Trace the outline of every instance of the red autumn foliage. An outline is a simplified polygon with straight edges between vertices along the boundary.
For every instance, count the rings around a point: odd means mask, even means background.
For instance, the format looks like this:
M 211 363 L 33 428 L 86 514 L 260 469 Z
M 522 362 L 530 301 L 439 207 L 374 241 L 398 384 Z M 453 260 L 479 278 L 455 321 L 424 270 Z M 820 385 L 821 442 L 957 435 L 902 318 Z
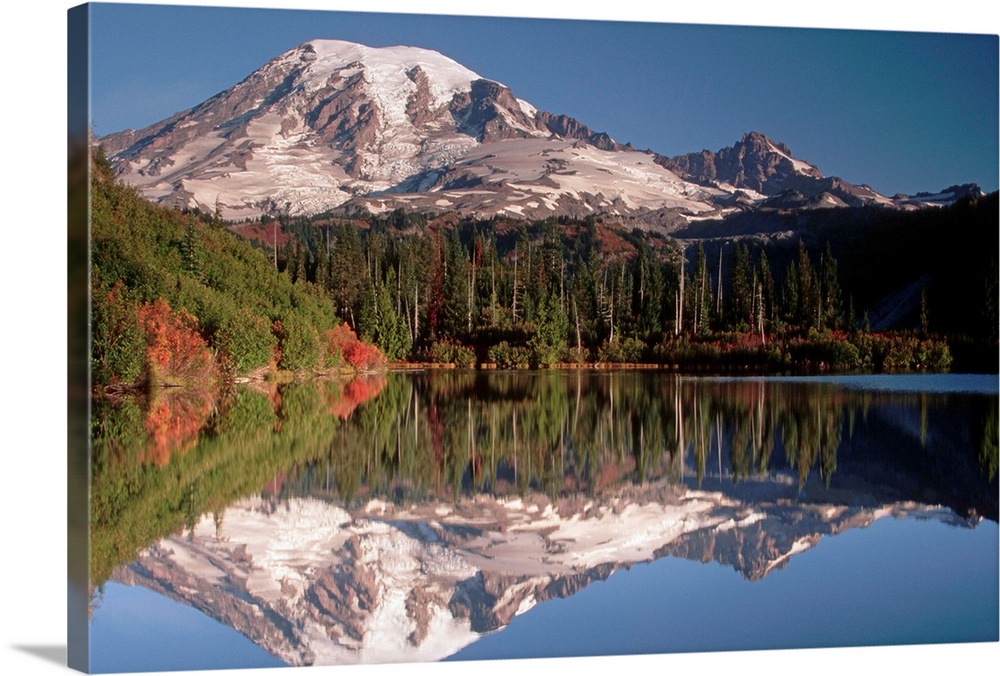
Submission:
M 384 366 L 386 360 L 384 356 L 376 346 L 360 341 L 353 330 L 345 323 L 327 331 L 326 356 L 328 363 L 336 365 L 342 361 L 357 371 L 366 371 L 375 370 Z
M 338 398 L 331 400 L 329 406 L 330 413 L 342 420 L 348 419 L 357 407 L 363 403 L 375 398 L 387 384 L 385 378 L 380 376 L 372 377 L 358 377 L 345 384 Z
M 370 371 L 381 367 L 385 364 L 385 359 L 382 353 L 376 346 L 358 341 L 344 345 L 343 354 L 344 358 L 347 363 L 358 371 Z
M 171 379 L 177 378 L 188 380 L 209 378 L 212 374 L 212 356 L 207 344 L 198 331 L 198 319 L 183 309 L 172 310 L 166 300 L 161 297 L 151 304 L 144 304 L 138 308 L 137 313 L 146 338 L 148 361 L 161 377 Z

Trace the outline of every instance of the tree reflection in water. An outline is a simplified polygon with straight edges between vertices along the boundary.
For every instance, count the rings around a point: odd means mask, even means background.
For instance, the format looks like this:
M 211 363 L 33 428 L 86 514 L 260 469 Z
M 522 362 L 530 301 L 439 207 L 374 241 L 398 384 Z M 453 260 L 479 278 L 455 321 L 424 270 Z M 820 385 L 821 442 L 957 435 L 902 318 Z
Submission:
M 909 500 L 946 505 L 962 517 L 997 519 L 997 394 L 921 393 L 848 388 L 837 382 L 787 382 L 780 379 L 712 379 L 633 371 L 431 372 L 395 373 L 347 380 L 315 380 L 242 386 L 225 393 L 186 390 L 162 391 L 150 398 L 94 401 L 91 515 L 91 583 L 99 586 L 114 569 L 131 561 L 139 550 L 168 535 L 190 529 L 200 516 L 211 514 L 220 523 L 230 502 L 263 492 L 276 498 L 310 495 L 351 505 L 375 496 L 399 503 L 474 495 L 521 496 L 534 491 L 554 499 L 571 495 L 596 496 L 622 485 L 661 481 L 694 489 L 735 490 L 762 481 L 792 481 L 801 500 L 821 492 L 856 491 L 855 501 Z

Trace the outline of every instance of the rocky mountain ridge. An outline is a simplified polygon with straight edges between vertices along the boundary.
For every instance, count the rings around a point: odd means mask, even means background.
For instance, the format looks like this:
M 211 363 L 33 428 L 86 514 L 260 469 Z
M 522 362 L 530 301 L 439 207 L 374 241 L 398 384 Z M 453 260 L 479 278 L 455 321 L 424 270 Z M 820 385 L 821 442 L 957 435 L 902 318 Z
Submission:
M 120 177 L 149 199 L 169 205 L 218 213 L 231 221 L 276 214 L 308 215 L 339 209 L 381 212 L 401 207 L 428 213 L 456 211 L 464 215 L 542 218 L 553 215 L 626 217 L 660 224 L 722 217 L 737 210 L 764 208 L 816 208 L 873 204 L 906 209 L 947 203 L 955 193 L 978 191 L 973 185 L 932 195 L 886 197 L 869 188 L 826 177 L 815 166 L 794 157 L 788 147 L 753 131 L 732 147 L 669 158 L 623 144 L 569 116 L 542 111 L 514 95 L 509 87 L 481 76 L 437 52 L 411 47 L 372 48 L 338 40 L 313 40 L 272 59 L 241 82 L 194 107 L 138 131 L 126 130 L 98 139 Z

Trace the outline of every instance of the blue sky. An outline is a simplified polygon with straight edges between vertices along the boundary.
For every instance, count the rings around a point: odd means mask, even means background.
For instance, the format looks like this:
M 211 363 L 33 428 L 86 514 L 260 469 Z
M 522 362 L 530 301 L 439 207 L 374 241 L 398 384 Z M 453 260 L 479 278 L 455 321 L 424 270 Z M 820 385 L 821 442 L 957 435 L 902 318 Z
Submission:
M 145 126 L 196 104 L 233 85 L 269 59 L 312 38 L 336 38 L 377 46 L 408 44 L 437 50 L 488 78 L 498 80 L 542 110 L 568 114 L 624 143 L 670 155 L 733 145 L 747 131 L 756 130 L 788 145 L 796 156 L 817 165 L 825 174 L 872 186 L 883 193 L 933 191 L 955 183 L 978 182 L 987 192 L 998 189 L 998 43 L 996 35 L 656 23 L 652 22 L 330 12 L 313 10 L 96 4 L 92 29 L 92 121 L 97 134 Z

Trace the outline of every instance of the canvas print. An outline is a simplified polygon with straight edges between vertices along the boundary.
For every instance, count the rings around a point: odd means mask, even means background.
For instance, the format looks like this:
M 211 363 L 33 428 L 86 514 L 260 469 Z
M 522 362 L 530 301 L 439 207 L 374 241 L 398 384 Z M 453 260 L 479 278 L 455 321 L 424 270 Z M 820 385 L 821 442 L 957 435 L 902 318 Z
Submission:
M 69 663 L 94 673 L 319 666 L 998 642 L 998 39 L 995 35 L 94 3 L 70 9 L 70 294 L 71 350 Z

